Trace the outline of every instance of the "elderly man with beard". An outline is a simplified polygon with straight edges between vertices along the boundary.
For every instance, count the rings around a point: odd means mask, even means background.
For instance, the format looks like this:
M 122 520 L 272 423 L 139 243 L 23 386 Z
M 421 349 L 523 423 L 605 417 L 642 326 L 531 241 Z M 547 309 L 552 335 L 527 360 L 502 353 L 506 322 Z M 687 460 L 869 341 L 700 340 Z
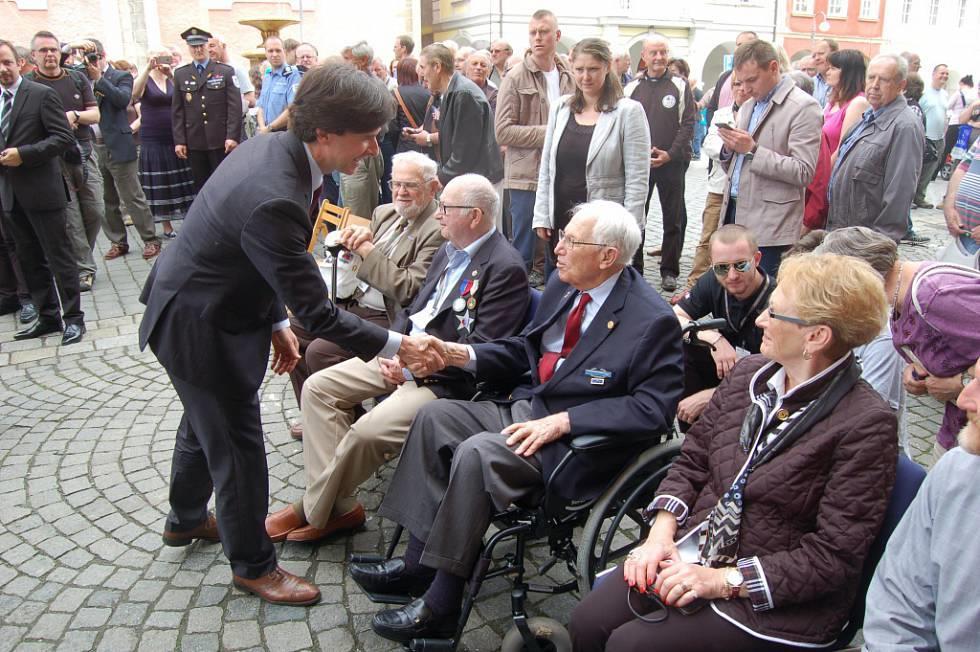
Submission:
M 336 532 L 353 530 L 365 522 L 365 510 L 352 493 L 385 462 L 397 454 L 420 407 L 441 397 L 469 400 L 475 393 L 474 375 L 458 368 L 418 378 L 402 371 L 403 357 L 380 356 L 367 362 L 354 358 L 312 375 L 303 386 L 302 405 L 305 434 L 303 457 L 307 489 L 299 500 L 268 516 L 265 527 L 272 541 L 316 542 Z M 515 335 L 523 325 L 529 301 L 527 277 L 520 257 L 494 225 L 493 219 L 499 199 L 490 181 L 478 175 L 464 174 L 447 183 L 435 216 L 448 243 L 436 254 L 417 297 L 394 320 L 390 330 L 409 336 L 429 336 L 464 344 L 479 343 Z M 357 420 L 354 410 L 362 401 L 385 394 L 391 395 Z
M 963 526 L 976 524 L 980 508 L 980 380 L 975 376 L 980 360 L 963 375 L 964 388 L 957 399 L 957 405 L 967 413 L 967 423 L 958 436 L 959 446 L 943 456 L 929 474 L 892 536 L 876 571 L 867 596 L 863 633 L 866 652 L 911 650 L 924 651 L 965 652 L 980 649 L 980 601 L 976 599 L 975 573 L 969 571 L 980 563 L 980 539 L 965 532 Z
M 378 207 L 374 212 L 370 227 L 349 227 L 342 235 L 346 249 L 356 255 L 360 261 L 350 272 L 360 281 L 351 296 L 335 298 L 338 306 L 366 320 L 387 328 L 398 312 L 412 301 L 420 288 L 433 257 L 444 241 L 437 220 L 431 219 L 437 208 L 435 197 L 440 187 L 437 177 L 437 163 L 418 152 L 405 152 L 394 157 L 391 185 L 394 202 Z M 301 402 L 302 387 L 307 378 L 319 371 L 354 357 L 354 353 L 332 341 L 316 338 L 293 317 L 290 324 L 299 341 L 302 358 L 290 375 L 297 402 Z M 302 424 L 291 425 L 290 434 L 296 439 L 302 439 Z

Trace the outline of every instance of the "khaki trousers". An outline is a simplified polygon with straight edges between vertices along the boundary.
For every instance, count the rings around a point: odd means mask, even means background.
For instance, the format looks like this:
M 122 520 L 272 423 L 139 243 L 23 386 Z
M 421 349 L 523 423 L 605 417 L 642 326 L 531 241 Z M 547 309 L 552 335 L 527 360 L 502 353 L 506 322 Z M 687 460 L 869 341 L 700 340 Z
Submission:
M 436 395 L 429 389 L 408 380 L 397 388 L 384 380 L 376 358 L 366 363 L 356 357 L 313 374 L 303 385 L 301 402 L 304 433 L 303 450 L 306 486 L 303 502 L 306 518 L 314 527 L 323 528 L 333 515 L 338 516 L 354 508 L 353 491 L 385 462 L 399 453 L 415 415 L 422 406 L 436 399 Z M 386 399 L 355 421 L 353 409 L 363 401 L 387 393 L 392 392 Z
M 711 264 L 709 241 L 711 236 L 719 227 L 721 205 L 723 198 L 722 194 L 708 192 L 702 216 L 702 228 L 700 238 L 696 247 L 691 271 L 687 280 L 687 289 L 692 288 L 700 277 L 708 270 Z

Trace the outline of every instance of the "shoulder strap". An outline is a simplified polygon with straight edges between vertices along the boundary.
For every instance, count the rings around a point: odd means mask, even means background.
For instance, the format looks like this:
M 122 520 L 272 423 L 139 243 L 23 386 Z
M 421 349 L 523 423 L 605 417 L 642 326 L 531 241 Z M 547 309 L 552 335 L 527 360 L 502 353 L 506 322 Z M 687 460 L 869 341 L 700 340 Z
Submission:
M 403 111 L 409 123 L 413 129 L 419 127 L 411 113 L 408 109 L 398 89 L 396 87 L 394 90 L 394 95 L 400 107 Z M 431 98 L 430 101 L 431 104 Z

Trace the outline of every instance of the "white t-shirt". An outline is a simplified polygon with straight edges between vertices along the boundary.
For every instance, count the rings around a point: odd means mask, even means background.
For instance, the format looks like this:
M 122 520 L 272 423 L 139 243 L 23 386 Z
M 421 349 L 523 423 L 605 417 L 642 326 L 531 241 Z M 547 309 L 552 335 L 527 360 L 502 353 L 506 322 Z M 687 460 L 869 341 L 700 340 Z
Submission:
M 559 71 L 556 65 L 551 71 L 543 71 L 546 82 L 548 95 L 549 105 L 553 105 L 560 98 L 559 75 Z

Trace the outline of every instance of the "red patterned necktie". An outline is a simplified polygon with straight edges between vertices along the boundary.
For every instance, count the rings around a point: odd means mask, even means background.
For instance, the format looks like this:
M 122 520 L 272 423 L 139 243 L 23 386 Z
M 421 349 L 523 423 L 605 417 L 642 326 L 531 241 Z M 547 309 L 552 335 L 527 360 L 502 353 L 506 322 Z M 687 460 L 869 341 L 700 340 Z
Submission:
M 578 303 L 570 313 L 566 323 L 563 344 L 560 352 L 544 352 L 540 358 L 538 367 L 539 377 L 542 384 L 551 379 L 554 374 L 558 361 L 567 357 L 580 339 L 583 318 L 586 306 L 591 300 L 591 296 L 587 293 L 583 293 Z

